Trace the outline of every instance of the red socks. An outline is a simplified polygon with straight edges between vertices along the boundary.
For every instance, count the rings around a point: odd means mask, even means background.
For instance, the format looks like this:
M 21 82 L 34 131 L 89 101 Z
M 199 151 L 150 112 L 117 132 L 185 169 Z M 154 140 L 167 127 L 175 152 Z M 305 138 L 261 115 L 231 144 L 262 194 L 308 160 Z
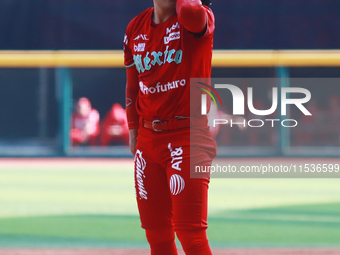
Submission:
M 174 232 L 172 228 L 167 228 L 165 229 L 159 229 L 145 230 L 147 239 L 150 245 L 151 251 L 151 255 L 178 255 L 177 250 L 175 242 L 175 237 Z M 212 255 L 212 253 L 207 239 L 206 230 L 194 231 L 190 231 L 178 230 L 176 232 L 177 236 L 181 243 L 186 255 Z
M 145 230 L 147 239 L 150 245 L 151 251 L 151 255 L 178 255 L 177 250 L 175 242 L 175 236 L 173 228 L 168 228 L 164 229 L 159 229 Z
M 208 241 L 206 233 L 206 230 L 196 231 L 189 231 L 180 230 L 176 231 L 177 236 L 181 243 L 186 255 L 212 255 L 212 254 Z

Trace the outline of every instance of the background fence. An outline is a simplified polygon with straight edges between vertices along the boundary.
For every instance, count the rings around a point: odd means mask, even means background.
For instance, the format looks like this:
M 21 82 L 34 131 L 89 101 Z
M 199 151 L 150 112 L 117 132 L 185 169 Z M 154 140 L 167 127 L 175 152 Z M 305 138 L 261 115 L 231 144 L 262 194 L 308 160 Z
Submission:
M 0 156 L 130 156 L 129 150 L 124 146 L 104 147 L 70 146 L 69 130 L 71 113 L 76 102 L 81 97 L 87 97 L 98 111 L 102 120 L 114 103 L 124 104 L 125 73 L 122 52 L 112 49 L 122 49 L 125 30 L 131 19 L 147 8 L 152 6 L 152 1 L 126 0 L 37 0 L 33 1 L 21 0 L 5 0 L 0 3 Z M 332 50 L 340 47 L 340 36 L 338 32 L 340 19 L 337 11 L 340 7 L 340 1 L 300 0 L 284 0 L 277 2 L 269 0 L 247 1 L 229 0 L 231 1 L 214 0 L 211 7 L 216 17 L 216 28 L 214 36 L 214 49 L 222 49 L 214 52 L 212 77 L 263 78 L 279 78 L 277 86 L 296 86 L 291 78 L 339 78 L 339 52 Z M 273 155 L 338 156 L 340 143 L 338 131 L 340 97 L 337 84 L 328 85 L 324 90 L 314 81 L 310 87 L 312 95 L 313 118 L 303 120 L 301 116 L 295 116 L 302 122 L 297 129 L 285 130 L 278 129 L 256 132 L 252 129 L 242 130 L 235 128 L 221 128 L 218 137 L 220 155 L 239 156 Z M 264 92 L 257 96 L 258 101 L 268 104 L 268 87 L 259 87 Z M 295 49 L 314 49 L 309 51 L 296 51 Z M 290 51 L 282 51 L 277 49 L 294 49 Z M 228 113 L 229 109 L 221 109 Z
M 102 119 L 114 103 L 124 104 L 125 82 L 125 70 L 123 66 L 123 53 L 119 51 L 2 51 L 0 55 L 0 81 L 2 92 L 0 96 L 1 117 L 0 132 L 0 156 L 108 156 L 113 157 L 130 156 L 127 146 L 83 146 L 79 147 L 71 146 L 69 137 L 73 107 L 77 99 L 84 96 L 90 99 L 94 108 L 98 110 Z M 339 86 L 334 84 L 322 90 L 319 84 L 311 82 L 310 88 L 316 109 L 312 108 L 317 116 L 312 119 L 303 120 L 299 128 L 283 128 L 273 129 L 269 132 L 264 129 L 262 133 L 252 129 L 242 131 L 236 128 L 222 128 L 217 138 L 220 156 L 339 156 L 340 136 L 339 132 L 338 103 L 340 93 Z M 340 51 L 217 51 L 213 54 L 213 77 L 246 78 L 279 78 L 277 87 L 290 86 L 291 78 L 340 78 Z M 262 93 L 258 96 L 258 100 L 267 101 L 268 88 L 259 88 Z M 334 128 L 330 131 L 323 128 L 322 123 Z M 315 127 L 308 131 L 307 126 Z
M 110 49 L 121 49 L 125 30 L 129 21 L 145 9 L 152 6 L 152 0 L 71 0 L 36 0 L 32 1 L 22 0 L 1 0 L 0 5 L 0 49 L 7 50 L 16 49 L 29 50 L 70 49 L 68 50 L 91 49 L 103 50 Z M 268 0 L 246 1 L 230 0 L 214 0 L 211 7 L 216 17 L 216 28 L 214 45 L 215 49 L 334 49 L 340 46 L 340 37 L 338 30 L 340 23 L 338 12 L 340 5 L 340 1 L 304 0 L 286 0 L 276 1 Z

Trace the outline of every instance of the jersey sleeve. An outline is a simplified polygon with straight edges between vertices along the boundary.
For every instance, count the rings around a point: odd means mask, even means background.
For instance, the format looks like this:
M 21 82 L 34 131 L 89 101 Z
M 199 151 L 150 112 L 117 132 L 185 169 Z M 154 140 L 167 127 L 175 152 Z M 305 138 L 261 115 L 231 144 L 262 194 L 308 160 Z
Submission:
M 126 86 L 126 112 L 128 124 L 129 129 L 138 129 L 139 127 L 139 116 L 137 112 L 136 106 L 136 102 L 138 97 L 139 92 L 138 75 L 136 68 L 126 68 L 126 81 L 127 79 Z
M 205 8 L 207 17 L 207 27 L 205 32 L 203 36 L 208 36 L 213 35 L 215 28 L 215 19 L 214 15 L 212 11 L 209 7 L 205 6 L 202 7 Z
M 193 0 L 189 1 L 185 0 L 178 0 L 176 6 L 176 10 L 178 17 L 179 22 L 185 29 L 194 34 L 198 37 L 202 37 L 212 35 L 214 31 L 215 27 L 215 23 L 214 16 L 212 10 L 208 7 L 202 4 L 200 0 Z
M 131 25 L 129 24 L 126 30 L 126 33 L 124 37 L 124 64 L 128 69 L 128 67 L 132 67 L 134 64 L 134 62 L 131 48 L 130 47 L 131 36 L 130 27 Z
M 129 129 L 139 129 L 139 116 L 137 112 L 136 106 L 136 102 L 138 97 L 139 89 L 138 78 L 138 74 L 137 70 L 134 65 L 133 54 L 130 45 L 132 40 L 132 20 L 128 26 L 126 30 L 126 34 L 124 38 L 124 63 L 126 67 L 126 113 L 128 124 Z

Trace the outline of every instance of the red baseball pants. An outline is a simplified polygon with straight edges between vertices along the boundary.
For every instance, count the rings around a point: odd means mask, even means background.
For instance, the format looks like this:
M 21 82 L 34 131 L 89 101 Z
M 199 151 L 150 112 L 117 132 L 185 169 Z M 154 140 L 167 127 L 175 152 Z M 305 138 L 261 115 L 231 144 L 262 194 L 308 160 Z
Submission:
M 154 132 L 140 127 L 137 139 L 137 151 L 135 157 L 135 185 L 136 195 L 142 226 L 146 231 L 146 235 L 151 248 L 151 254 L 156 255 L 170 255 L 177 254 L 176 247 L 174 241 L 174 233 L 175 231 L 186 254 L 207 255 L 211 253 L 206 235 L 207 223 L 207 204 L 209 177 L 197 178 L 190 178 L 190 171 L 197 165 L 202 166 L 211 165 L 212 160 L 215 156 L 215 150 L 205 148 L 205 144 L 203 144 L 201 149 L 196 146 L 194 155 L 190 154 L 190 129 L 184 129 L 180 131 L 170 132 Z

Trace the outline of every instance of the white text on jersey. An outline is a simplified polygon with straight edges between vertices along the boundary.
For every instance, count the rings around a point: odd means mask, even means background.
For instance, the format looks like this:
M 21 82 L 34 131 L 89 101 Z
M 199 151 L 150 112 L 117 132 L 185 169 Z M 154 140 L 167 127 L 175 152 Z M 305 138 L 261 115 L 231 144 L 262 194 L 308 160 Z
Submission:
M 145 85 L 144 85 L 142 81 L 139 82 L 140 90 L 141 90 L 143 94 L 151 94 L 163 92 L 166 92 L 170 90 L 178 88 L 180 86 L 184 87 L 186 84 L 186 80 L 184 79 L 180 80 L 173 81 L 163 85 L 158 82 L 155 87 L 148 87 Z
M 176 29 L 180 27 L 179 24 L 179 22 L 177 22 L 177 23 L 172 25 L 171 27 L 166 29 L 166 34 L 169 34 L 171 31 Z
M 167 44 L 171 41 L 180 39 L 181 35 L 180 36 L 180 31 L 176 32 L 174 32 L 169 34 L 169 36 L 165 36 L 164 39 L 164 43 Z

